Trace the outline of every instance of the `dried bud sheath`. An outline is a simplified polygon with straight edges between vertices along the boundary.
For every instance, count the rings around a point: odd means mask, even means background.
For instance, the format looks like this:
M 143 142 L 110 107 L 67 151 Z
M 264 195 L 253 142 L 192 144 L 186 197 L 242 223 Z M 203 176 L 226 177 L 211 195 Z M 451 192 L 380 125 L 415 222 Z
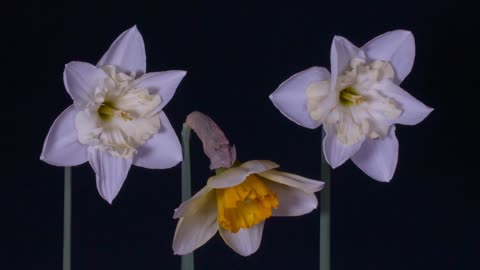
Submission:
M 203 143 L 203 148 L 205 153 L 209 158 L 211 163 L 209 168 L 212 170 L 219 168 L 227 168 L 232 166 L 236 158 L 235 148 L 230 146 L 229 142 L 222 131 L 210 117 L 198 111 L 194 111 L 187 116 L 186 123 L 197 135 Z

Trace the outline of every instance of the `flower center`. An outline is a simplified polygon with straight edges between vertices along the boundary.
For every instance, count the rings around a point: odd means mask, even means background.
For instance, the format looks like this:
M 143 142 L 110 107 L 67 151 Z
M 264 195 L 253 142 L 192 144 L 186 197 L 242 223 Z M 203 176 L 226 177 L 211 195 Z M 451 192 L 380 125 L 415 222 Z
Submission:
M 117 117 L 122 119 L 126 121 L 132 120 L 132 119 L 131 115 L 127 112 L 116 108 L 113 102 L 105 101 L 100 106 L 97 111 L 99 116 L 101 120 L 106 121 L 110 121 L 113 117 Z
M 79 142 L 106 151 L 114 157 L 125 158 L 132 158 L 137 152 L 137 148 L 145 144 L 147 140 L 158 132 L 160 128 L 160 113 L 158 109 L 162 101 L 159 94 L 153 94 L 149 93 L 148 89 L 136 87 L 134 83 L 135 79 L 135 74 L 128 75 L 117 71 L 115 66 L 106 65 L 102 68 L 109 77 L 96 87 L 94 99 L 92 100 L 91 104 L 77 114 L 75 122 L 75 126 L 77 130 Z
M 362 103 L 366 101 L 366 98 L 363 96 L 358 94 L 356 90 L 351 86 L 349 86 L 340 91 L 339 98 L 339 103 L 345 106 L 357 105 Z
M 218 222 L 221 227 L 229 231 L 234 233 L 238 232 L 240 228 L 249 228 L 264 221 L 272 215 L 272 208 L 278 209 L 279 201 L 275 193 L 268 189 L 261 179 L 256 175 L 250 175 L 240 184 L 232 187 L 221 189 L 216 189 L 218 216 Z
M 310 116 L 313 120 L 321 122 L 328 125 L 333 125 L 336 131 L 337 138 L 345 145 L 352 145 L 358 142 L 364 138 L 374 139 L 386 136 L 391 125 L 393 119 L 399 117 L 402 112 L 401 108 L 394 99 L 388 97 L 389 90 L 387 82 L 394 80 L 394 71 L 392 66 L 388 62 L 376 60 L 371 62 L 367 62 L 363 59 L 355 58 L 350 60 L 350 65 L 337 77 L 334 89 L 331 89 L 331 80 L 311 82 L 306 91 L 307 101 L 307 108 Z

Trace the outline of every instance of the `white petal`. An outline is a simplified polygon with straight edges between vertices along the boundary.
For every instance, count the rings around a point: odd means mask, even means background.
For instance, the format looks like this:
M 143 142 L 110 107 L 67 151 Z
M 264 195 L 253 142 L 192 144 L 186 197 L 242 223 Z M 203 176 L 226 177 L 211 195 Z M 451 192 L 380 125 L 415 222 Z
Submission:
M 134 72 L 138 74 L 144 74 L 146 71 L 146 58 L 144 42 L 142 37 L 136 26 L 134 26 L 122 33 L 113 43 L 97 64 L 98 67 L 102 67 L 106 65 L 115 65 L 120 71 L 125 73 L 130 72 Z
M 226 244 L 236 252 L 243 256 L 248 256 L 252 254 L 257 251 L 260 245 L 262 237 L 264 222 L 262 222 L 252 227 L 247 229 L 240 229 L 237 233 L 233 233 L 229 231 L 224 229 L 220 225 L 219 231 Z
M 274 192 L 279 200 L 279 204 L 278 209 L 273 209 L 272 216 L 298 216 L 306 214 L 317 208 L 318 202 L 316 197 L 314 193 L 309 193 L 297 188 L 278 183 L 271 181 L 264 181 L 270 190 Z
M 173 167 L 182 161 L 182 149 L 178 138 L 165 113 L 162 111 L 160 114 L 160 128 L 159 132 L 151 137 L 145 144 L 138 148 L 138 152 L 134 159 L 134 165 L 146 168 L 155 169 L 164 169 Z
M 249 174 L 259 173 L 279 167 L 279 165 L 271 161 L 265 160 L 253 160 L 244 163 L 237 167 L 230 168 L 218 175 L 213 176 L 208 179 L 207 185 L 212 188 L 225 188 L 234 186 L 239 184 L 245 180 Z
M 139 78 L 131 83 L 130 88 L 147 88 L 150 94 L 159 94 L 161 97 L 161 103 L 158 109 L 160 110 L 170 101 L 174 94 L 179 84 L 186 74 L 186 71 L 166 71 L 162 72 L 156 72 L 148 73 Z
M 51 127 L 44 143 L 42 153 L 40 159 L 52 165 L 59 166 L 73 166 L 82 164 L 88 160 L 87 153 L 87 147 L 79 143 L 76 129 L 75 128 L 75 118 L 78 111 L 76 109 L 73 104 L 71 105 L 59 115 Z
M 113 157 L 105 151 L 97 150 L 92 147 L 88 147 L 88 155 L 89 161 L 96 174 L 97 188 L 100 194 L 105 200 L 111 204 L 113 200 L 117 195 L 125 180 L 132 163 L 132 159 L 121 158 Z
M 309 85 L 314 82 L 318 82 L 330 79 L 330 75 L 327 69 L 320 67 L 313 67 L 294 75 L 280 85 L 270 96 L 270 98 L 273 103 L 280 111 L 283 114 L 289 119 L 299 125 L 313 129 L 318 127 L 321 123 L 312 119 L 309 113 L 307 105 L 307 97 L 306 92 Z
M 398 83 L 402 82 L 406 76 L 410 73 L 414 62 L 415 54 L 415 45 L 414 38 L 411 32 L 403 30 L 396 30 L 394 31 L 388 32 L 375 38 L 362 47 L 368 58 L 368 60 L 378 60 L 389 61 L 394 68 L 396 77 L 395 80 Z
M 295 188 L 300 189 L 305 192 L 311 193 L 319 191 L 323 188 L 324 182 L 306 178 L 301 176 L 289 173 L 279 171 L 275 170 L 270 170 L 258 174 L 263 177 L 275 182 Z
M 348 67 L 352 58 L 360 58 L 365 59 L 365 55 L 363 51 L 357 47 L 345 38 L 340 36 L 335 36 L 332 41 L 330 58 L 331 64 L 331 91 L 335 90 L 336 80 L 339 75 Z
M 213 195 L 207 195 L 208 199 L 203 202 L 194 215 L 180 218 L 176 228 L 172 247 L 174 251 L 174 254 L 182 255 L 190 253 L 207 242 L 210 238 L 214 236 L 218 229 L 217 216 L 217 207 L 214 193 L 210 193 Z
M 400 106 L 402 110 L 402 114 L 396 119 L 394 119 L 394 123 L 397 123 L 405 125 L 415 125 L 419 123 L 425 119 L 433 110 L 433 109 L 427 106 L 412 96 L 407 92 L 397 85 L 392 82 L 385 81 L 386 89 L 383 93 L 389 97 L 394 99 Z
M 351 145 L 344 144 L 337 138 L 335 129 L 333 125 L 329 124 L 330 125 L 324 125 L 325 130 L 327 135 L 324 139 L 323 144 L 324 152 L 327 162 L 334 168 L 335 168 L 341 165 L 357 152 L 360 148 L 365 139 L 363 138 L 356 143 Z
M 396 168 L 398 159 L 398 150 L 399 144 L 395 134 L 395 126 L 392 126 L 387 136 L 383 138 L 371 139 L 366 139 L 360 150 L 352 157 L 352 161 L 365 173 L 374 179 L 383 182 L 389 182 L 392 178 Z
M 65 66 L 64 75 L 64 84 L 68 93 L 74 101 L 75 106 L 80 110 L 84 109 L 86 105 L 94 100 L 95 91 L 97 87 L 101 87 L 105 80 L 109 80 L 107 74 L 102 70 L 88 63 L 82 62 L 70 62 Z
M 177 218 L 191 216 L 196 214 L 205 204 L 210 198 L 211 195 L 206 193 L 212 191 L 212 188 L 205 186 L 189 199 L 181 204 L 176 210 L 175 208 L 174 216 L 175 220 Z

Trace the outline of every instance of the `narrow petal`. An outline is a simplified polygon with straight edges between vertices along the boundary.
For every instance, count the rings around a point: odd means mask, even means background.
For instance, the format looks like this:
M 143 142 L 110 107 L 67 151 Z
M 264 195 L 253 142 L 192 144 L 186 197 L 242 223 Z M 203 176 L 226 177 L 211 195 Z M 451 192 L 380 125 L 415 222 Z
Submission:
M 252 227 L 247 229 L 240 229 L 237 233 L 233 233 L 220 227 L 219 231 L 226 244 L 236 252 L 243 256 L 248 256 L 252 254 L 257 251 L 260 245 L 264 226 L 264 221 Z
M 207 185 L 212 188 L 225 188 L 237 185 L 241 183 L 246 179 L 249 174 L 259 173 L 279 167 L 279 165 L 271 161 L 265 160 L 253 160 L 244 163 L 237 167 L 233 167 L 226 170 L 219 175 L 213 176 L 208 179 Z
M 396 30 L 394 31 L 388 32 L 375 38 L 362 47 L 363 51 L 366 53 L 368 60 L 378 60 L 389 61 L 392 65 L 395 71 L 395 80 L 399 85 L 410 72 L 413 66 L 415 55 L 415 45 L 414 38 L 411 32 L 403 30 Z
M 275 170 L 270 170 L 257 174 L 272 181 L 285 185 L 296 188 L 308 193 L 311 193 L 319 191 L 323 188 L 324 182 L 306 178 L 301 176 L 289 173 L 279 171 Z
M 433 109 L 427 106 L 412 96 L 407 92 L 393 82 L 385 81 L 386 87 L 386 91 L 383 92 L 384 94 L 393 99 L 401 106 L 402 113 L 398 119 L 394 119 L 394 123 L 406 125 L 415 125 L 419 123 L 425 119 L 433 110 Z
M 318 202 L 316 197 L 314 193 L 306 192 L 300 189 L 289 186 L 275 182 L 271 181 L 266 181 L 265 183 L 270 190 L 274 192 L 279 200 L 279 205 L 277 209 L 273 209 L 272 216 L 298 216 L 306 214 L 317 208 Z
M 146 168 L 155 169 L 164 169 L 173 167 L 182 161 L 182 149 L 178 138 L 165 113 L 162 111 L 160 114 L 160 128 L 159 132 L 151 137 L 145 144 L 138 148 L 138 152 L 134 159 L 134 165 Z
M 146 71 L 146 58 L 144 42 L 142 37 L 136 26 L 134 26 L 122 33 L 113 43 L 97 64 L 97 67 L 102 67 L 106 65 L 114 65 L 122 72 L 134 72 L 138 74 L 144 74 Z
M 75 128 L 75 118 L 78 111 L 76 109 L 74 105 L 71 105 L 59 115 L 51 127 L 44 143 L 42 153 L 40 159 L 52 165 L 59 166 L 73 166 L 82 164 L 88 160 L 87 151 L 87 147 L 79 143 L 76 129 Z
M 174 217 L 176 219 L 182 217 L 186 217 L 195 215 L 207 202 L 210 198 L 210 194 L 208 194 L 212 189 L 211 187 L 205 186 L 189 199 L 181 204 L 176 210 L 175 208 Z
M 217 208 L 215 199 L 215 195 L 212 191 L 211 195 L 207 195 L 206 198 L 194 215 L 180 218 L 176 228 L 172 247 L 174 251 L 174 254 L 182 255 L 190 253 L 204 244 L 215 235 L 218 229 L 217 216 Z
M 324 126 L 327 135 L 324 139 L 323 143 L 324 153 L 327 161 L 334 169 L 341 165 L 357 152 L 360 148 L 365 139 L 364 138 L 355 144 L 349 145 L 344 144 L 339 140 L 337 138 L 335 129 L 333 125 L 329 124 Z
M 352 157 L 352 161 L 365 173 L 374 179 L 383 182 L 389 182 L 392 178 L 396 168 L 398 159 L 398 152 L 399 144 L 395 134 L 395 126 L 392 126 L 389 131 L 388 135 L 383 138 L 373 139 L 367 139 L 364 143 L 359 151 Z
M 312 67 L 294 75 L 284 82 L 270 95 L 270 99 L 277 108 L 283 114 L 289 119 L 299 125 L 313 129 L 321 125 L 321 123 L 312 119 L 309 113 L 307 105 L 307 97 L 306 93 L 307 89 L 311 83 L 323 81 L 330 79 L 330 74 L 327 69 L 320 67 Z
M 156 72 L 148 73 L 139 78 L 133 82 L 130 87 L 135 88 L 147 88 L 150 94 L 159 94 L 161 97 L 161 103 L 158 109 L 161 110 L 170 101 L 174 94 L 179 84 L 186 74 L 186 71 L 166 71 L 162 72 Z
M 331 62 L 331 91 L 335 90 L 336 81 L 337 77 L 348 67 L 352 58 L 360 58 L 365 59 L 365 53 L 345 38 L 340 36 L 335 36 L 332 41 L 330 58 Z
M 85 108 L 87 104 L 93 102 L 96 88 L 101 87 L 105 80 L 109 80 L 107 74 L 102 70 L 88 63 L 82 62 L 70 62 L 65 66 L 64 75 L 64 84 L 68 93 L 69 93 L 77 109 L 81 110 Z
M 111 204 L 113 200 L 117 195 L 125 180 L 132 163 L 132 159 L 118 158 L 112 156 L 105 151 L 99 150 L 89 146 L 88 151 L 88 155 L 89 161 L 96 174 L 97 188 L 100 194 L 105 200 Z

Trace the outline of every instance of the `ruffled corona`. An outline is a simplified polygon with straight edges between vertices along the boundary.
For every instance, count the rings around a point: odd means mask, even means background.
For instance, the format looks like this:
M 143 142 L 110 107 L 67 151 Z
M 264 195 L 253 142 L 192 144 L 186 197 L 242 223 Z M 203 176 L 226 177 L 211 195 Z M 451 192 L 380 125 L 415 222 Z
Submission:
M 161 102 L 161 97 L 157 94 L 151 95 L 146 89 L 131 87 L 130 84 L 135 80 L 135 74 L 128 75 L 121 72 L 117 72 L 115 66 L 107 65 L 102 68 L 108 76 L 100 86 L 96 88 L 94 100 L 86 108 L 77 114 L 75 125 L 78 132 L 78 138 L 80 143 L 90 145 L 100 149 L 108 151 L 112 156 L 123 158 L 130 158 L 136 153 L 136 149 L 143 144 L 153 135 L 157 133 L 160 128 L 160 115 L 157 109 Z
M 330 80 L 311 83 L 306 90 L 308 111 L 313 120 L 335 125 L 337 137 L 343 144 L 350 145 L 354 144 L 366 137 L 372 139 L 382 137 L 386 135 L 393 119 L 399 118 L 402 111 L 393 99 L 386 97 L 383 93 L 385 90 L 384 82 L 387 80 L 391 81 L 394 77 L 394 72 L 392 67 L 388 62 L 380 61 L 375 61 L 368 63 L 364 59 L 355 58 L 351 60 L 349 68 L 337 77 L 335 88 L 330 92 Z
M 269 218 L 272 214 L 272 208 L 278 209 L 279 201 L 275 193 L 268 189 L 259 176 L 253 174 L 249 176 L 240 184 L 232 187 L 221 189 L 216 189 L 218 216 L 218 222 L 220 226 L 229 231 L 234 233 L 238 232 L 240 228 L 247 229 Z

